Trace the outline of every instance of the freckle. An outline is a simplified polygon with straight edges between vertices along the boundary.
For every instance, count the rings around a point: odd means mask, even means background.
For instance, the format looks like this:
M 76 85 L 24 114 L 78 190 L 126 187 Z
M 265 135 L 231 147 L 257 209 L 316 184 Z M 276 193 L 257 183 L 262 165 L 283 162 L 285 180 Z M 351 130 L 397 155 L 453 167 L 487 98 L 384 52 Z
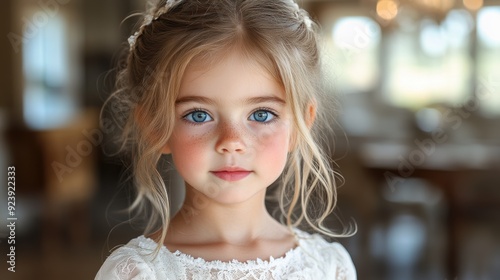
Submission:
M 206 140 L 210 133 L 207 131 L 197 135 L 196 136 L 192 136 L 190 137 L 192 142 L 195 144 L 201 143 L 202 142 Z

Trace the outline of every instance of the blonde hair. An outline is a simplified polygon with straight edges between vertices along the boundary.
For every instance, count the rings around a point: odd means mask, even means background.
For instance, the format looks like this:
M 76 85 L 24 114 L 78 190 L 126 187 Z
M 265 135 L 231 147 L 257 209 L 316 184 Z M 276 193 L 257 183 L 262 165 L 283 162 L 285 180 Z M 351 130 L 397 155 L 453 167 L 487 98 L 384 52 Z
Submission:
M 331 167 L 330 151 L 319 144 L 326 141 L 325 117 L 320 109 L 311 129 L 310 105 L 326 105 L 323 93 L 317 25 L 309 19 L 308 15 L 291 0 L 204 0 L 190 1 L 178 1 L 167 10 L 158 14 L 158 10 L 165 7 L 166 1 L 161 1 L 155 6 L 157 18 L 141 26 L 127 55 L 126 61 L 118 73 L 115 90 L 105 105 L 116 108 L 116 119 L 122 129 L 119 138 L 121 150 L 131 157 L 137 195 L 130 209 L 150 209 L 150 219 L 145 233 L 150 233 L 159 227 L 163 230 L 158 244 L 163 244 L 170 218 L 169 197 L 162 177 L 157 167 L 164 146 L 172 133 L 174 125 L 174 107 L 180 83 L 186 68 L 192 61 L 202 59 L 213 61 L 229 48 L 239 48 L 256 60 L 271 73 L 282 86 L 286 95 L 286 101 L 292 112 L 295 130 L 294 148 L 290 154 L 277 191 L 279 203 L 284 223 L 290 228 L 304 224 L 327 236 L 340 236 L 322 224 L 336 205 L 336 189 L 335 174 Z

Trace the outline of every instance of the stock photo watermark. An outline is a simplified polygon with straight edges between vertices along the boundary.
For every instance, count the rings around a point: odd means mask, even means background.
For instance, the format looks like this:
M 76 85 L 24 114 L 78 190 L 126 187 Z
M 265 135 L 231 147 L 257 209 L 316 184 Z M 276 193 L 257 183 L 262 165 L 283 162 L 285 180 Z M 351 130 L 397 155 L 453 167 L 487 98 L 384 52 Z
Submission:
M 15 53 L 19 53 L 21 51 L 23 43 L 25 43 L 36 36 L 48 23 L 49 25 L 50 18 L 56 17 L 60 11 L 61 5 L 66 5 L 72 0 L 40 0 L 36 2 L 40 8 L 30 18 L 24 17 L 21 18 L 22 24 L 23 22 L 22 34 L 18 34 L 13 32 L 8 32 L 7 37 Z
M 81 131 L 82 139 L 75 146 L 65 145 L 65 154 L 64 161 L 52 161 L 51 166 L 60 184 L 66 175 L 71 173 L 82 164 L 83 161 L 98 147 L 103 143 L 105 135 L 116 133 L 122 124 L 126 122 L 128 117 L 132 115 L 131 111 L 135 109 L 135 104 L 139 102 L 140 96 L 147 88 L 147 81 L 129 89 L 130 100 L 134 103 L 126 103 L 120 102 L 119 97 L 114 97 L 118 102 L 112 102 L 109 107 L 112 115 L 117 116 L 116 119 L 105 117 L 101 118 L 101 124 L 99 128 L 85 129 Z M 164 81 L 170 77 L 166 73 L 160 72 L 148 67 L 146 70 L 146 74 L 149 78 L 145 80 Z
M 439 127 L 431 132 L 429 137 L 422 139 L 415 139 L 413 142 L 413 148 L 405 157 L 401 155 L 398 158 L 397 174 L 387 170 L 384 174 L 386 182 L 390 189 L 394 190 L 396 185 L 404 181 L 411 176 L 412 176 L 417 168 L 425 164 L 426 160 L 435 153 L 437 147 L 441 144 L 447 142 L 451 133 L 461 128 L 465 120 L 472 116 L 476 112 L 480 109 L 480 101 L 489 99 L 494 93 L 499 91 L 500 85 L 493 76 L 486 79 L 479 79 L 479 81 L 475 96 L 471 98 L 459 107 L 447 109 L 442 115 L 442 125 L 448 125 L 451 131 L 447 131 L 441 127 Z
M 8 266 L 7 270 L 10 272 L 16 272 L 16 224 L 17 220 L 16 209 L 16 171 L 15 166 L 8 166 L 7 169 L 7 201 L 6 208 L 1 211 L 7 210 L 6 226 L 8 230 L 7 241 L 6 239 L 7 247 L 7 262 Z

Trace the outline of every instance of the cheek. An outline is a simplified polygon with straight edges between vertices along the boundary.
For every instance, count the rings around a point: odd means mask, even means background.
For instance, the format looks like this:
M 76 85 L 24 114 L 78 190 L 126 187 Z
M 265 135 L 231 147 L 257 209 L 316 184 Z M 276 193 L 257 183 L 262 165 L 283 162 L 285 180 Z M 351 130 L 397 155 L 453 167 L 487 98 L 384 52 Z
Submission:
M 210 138 L 210 128 L 202 128 L 196 127 L 194 128 L 188 125 L 184 124 L 179 124 L 175 129 L 170 141 L 169 142 L 173 150 L 180 151 L 184 153 L 190 153 L 192 150 L 191 154 L 195 154 L 195 150 L 203 148 L 207 143 Z
M 169 144 L 176 167 L 179 171 L 183 170 L 192 169 L 197 169 L 197 163 L 202 163 L 203 161 L 198 159 L 201 159 L 205 153 L 209 144 L 210 138 L 207 132 L 203 132 L 194 134 L 192 133 L 187 133 L 187 130 L 183 129 L 178 129 L 172 136 Z
M 261 132 L 258 137 L 258 150 L 266 156 L 274 161 L 279 161 L 283 159 L 287 155 L 290 142 L 290 126 L 285 123 L 270 129 L 268 129 Z

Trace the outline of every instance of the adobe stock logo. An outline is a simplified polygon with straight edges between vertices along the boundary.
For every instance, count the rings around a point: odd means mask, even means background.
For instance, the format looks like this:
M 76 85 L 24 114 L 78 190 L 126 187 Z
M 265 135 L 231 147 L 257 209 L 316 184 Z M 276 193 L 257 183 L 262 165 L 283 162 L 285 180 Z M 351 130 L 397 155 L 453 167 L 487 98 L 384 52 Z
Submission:
M 66 154 L 64 158 L 64 162 L 53 161 L 51 166 L 59 182 L 62 182 L 66 174 L 71 174 L 81 164 L 83 160 L 91 154 L 93 150 L 101 145 L 104 140 L 104 135 L 112 135 L 117 134 L 130 115 L 135 105 L 140 99 L 141 93 L 148 89 L 147 84 L 140 84 L 128 90 L 127 102 L 112 102 L 104 105 L 113 117 L 101 117 L 100 128 L 85 130 L 80 133 L 85 137 L 74 147 L 67 145 L 65 149 Z M 163 82 L 171 77 L 167 73 L 159 72 L 149 67 L 146 67 L 144 80 L 148 82 L 151 77 L 156 81 Z M 114 97 L 116 100 L 121 98 Z
M 13 32 L 8 32 L 7 37 L 15 53 L 20 53 L 23 43 L 25 43 L 29 40 L 33 38 L 39 33 L 41 29 L 49 23 L 49 19 L 56 17 L 59 12 L 61 5 L 69 4 L 70 0 L 39 0 L 37 3 L 40 9 L 32 15 L 30 19 L 24 17 L 20 19 L 23 23 L 23 31 L 22 35 L 17 34 Z
M 57 161 L 53 161 L 51 165 L 59 181 L 59 182 L 63 182 L 63 178 L 66 173 L 70 173 L 81 164 L 83 159 L 91 154 L 94 148 L 99 146 L 103 140 L 104 136 L 102 132 L 98 129 L 89 130 L 83 130 L 82 133 L 86 139 L 79 142 L 74 149 L 69 145 L 66 146 L 65 149 L 67 153 L 65 159 L 65 164 L 61 163 Z
M 413 148 L 405 158 L 401 154 L 398 158 L 399 163 L 397 170 L 397 175 L 389 171 L 384 172 L 384 176 L 388 186 L 392 189 L 399 183 L 412 176 L 417 168 L 424 165 L 427 159 L 433 155 L 439 145 L 443 144 L 449 140 L 451 134 L 461 128 L 465 120 L 469 118 L 480 109 L 480 104 L 492 99 L 493 96 L 497 94 L 499 84 L 494 76 L 492 75 L 486 79 L 484 78 L 479 79 L 475 94 L 475 96 L 469 99 L 459 107 L 448 109 L 442 113 L 443 122 L 449 129 L 438 128 L 432 132 L 430 136 L 424 139 L 415 139 L 413 143 L 415 144 Z

